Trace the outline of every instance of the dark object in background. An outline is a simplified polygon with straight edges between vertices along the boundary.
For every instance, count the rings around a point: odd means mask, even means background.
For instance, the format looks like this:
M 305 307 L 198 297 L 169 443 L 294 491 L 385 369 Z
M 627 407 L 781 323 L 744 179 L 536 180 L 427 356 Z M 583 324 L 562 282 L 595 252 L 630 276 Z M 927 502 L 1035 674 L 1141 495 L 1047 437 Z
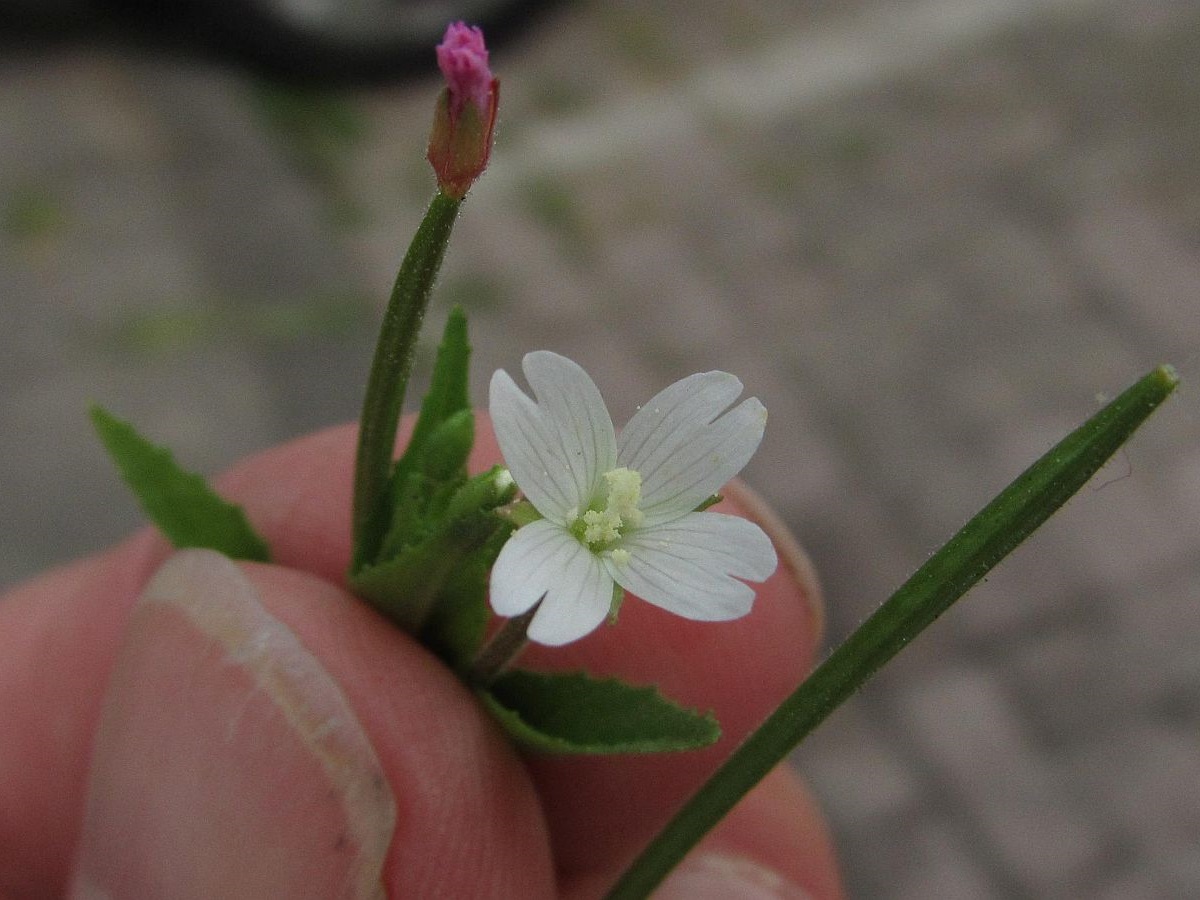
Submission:
M 316 84 L 380 83 L 435 70 L 434 50 L 449 22 L 461 20 L 484 28 L 490 46 L 496 47 L 520 31 L 535 14 L 558 0 L 264 0 L 0 0 L 0 31 L 5 46 L 16 42 L 73 40 L 100 35 L 120 40 L 132 39 L 142 46 L 217 57 L 243 64 L 263 74 Z

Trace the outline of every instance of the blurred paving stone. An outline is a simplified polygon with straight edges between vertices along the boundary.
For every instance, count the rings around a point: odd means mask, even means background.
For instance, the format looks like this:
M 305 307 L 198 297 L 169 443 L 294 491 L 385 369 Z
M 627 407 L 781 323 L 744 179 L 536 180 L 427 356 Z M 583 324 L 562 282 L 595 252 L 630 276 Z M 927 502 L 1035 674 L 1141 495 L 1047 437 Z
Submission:
M 1011 675 L 1023 707 L 1034 721 L 1044 741 L 1065 745 L 1106 731 L 1113 712 L 1113 697 L 1108 691 L 1122 680 L 1127 659 L 1112 650 L 1110 632 L 1098 622 L 1092 621 L 1056 628 L 1036 629 L 1015 647 L 1007 648 L 1001 663 Z
M 1160 876 L 1156 881 L 1163 896 L 1183 898 L 1200 895 L 1200 856 L 1195 852 L 1200 840 L 1200 760 L 1196 752 L 1194 722 L 1183 727 L 1166 723 L 1149 722 L 1114 732 L 1107 741 L 1090 746 L 1078 762 L 1079 770 L 1092 789 L 1094 798 L 1123 830 L 1123 839 Z
M 268 136 L 244 113 L 245 91 L 232 76 L 214 78 L 211 70 L 162 70 L 161 64 L 123 63 L 102 55 L 65 58 L 28 82 L 31 106 L 54 111 L 46 120 L 30 115 L 27 128 L 8 135 L 0 194 L 32 184 L 60 209 L 61 221 L 45 234 L 9 233 L 0 240 L 6 296 L 16 309 L 2 342 L 5 359 L 16 360 L 6 387 L 6 427 L 0 433 L 20 474 L 5 491 L 4 532 L 18 537 L 25 562 L 0 574 L 5 582 L 69 554 L 98 549 L 140 520 L 132 500 L 96 493 L 114 475 L 86 420 L 87 404 L 99 401 L 136 423 L 150 438 L 175 448 L 183 464 L 208 473 L 304 424 L 346 419 L 356 406 L 363 363 L 355 359 L 352 378 L 336 377 L 339 365 L 310 352 L 299 371 L 290 368 L 258 330 L 266 324 L 264 302 L 284 298 L 294 308 L 322 290 L 354 288 L 339 269 L 319 214 L 320 198 L 279 160 Z M 355 385 L 355 400 L 331 414 L 321 387 L 330 382 Z M 217 334 L 223 326 L 261 323 L 228 339 Z M 111 107 L 112 121 L 94 112 Z M 45 455 L 36 448 L 55 447 L 57 454 Z
M 887 890 L 887 895 L 902 900 L 928 900 L 932 898 L 969 898 L 981 900 L 1006 896 L 1004 890 L 997 885 L 995 876 L 979 866 L 972 859 L 967 844 L 960 830 L 950 823 L 933 823 L 905 836 L 907 864 Z
M 100 402 L 120 417 L 135 422 L 140 431 L 156 443 L 176 449 L 177 460 L 188 469 L 211 473 L 233 459 L 265 446 L 278 426 L 250 361 L 226 355 L 222 358 L 174 359 L 169 364 L 141 361 L 136 373 L 96 367 L 40 378 L 36 384 L 5 395 L 0 413 L 8 427 L 0 431 L 0 453 L 25 476 L 8 484 L 0 511 L 0 531 L 23 558 L 20 567 L 5 574 L 25 574 L 62 560 L 61 546 L 99 549 L 145 521 L 92 430 L 86 414 L 89 403 Z M 53 455 L 38 449 L 53 446 Z
M 909 762 L 899 757 L 889 738 L 875 726 L 863 704 L 852 703 L 841 709 L 792 756 L 793 760 L 816 787 L 820 795 L 831 803 L 840 827 L 853 830 L 894 822 L 918 811 L 922 804 L 920 780 L 911 769 Z
M 1052 532 L 1070 556 L 1083 562 L 1092 579 L 1098 583 L 1127 585 L 1133 573 L 1139 573 L 1135 580 L 1141 581 L 1189 555 L 1195 546 L 1195 532 L 1189 530 L 1196 520 L 1193 511 L 1179 505 L 1175 497 L 1144 486 L 1144 481 L 1135 480 L 1136 470 L 1121 472 L 1122 461 L 1119 457 L 1098 475 L 1093 485 L 1086 488 L 1063 510 Z M 1134 442 L 1126 452 L 1136 461 L 1137 448 Z
M 1110 681 L 1105 692 L 1141 715 L 1158 703 L 1178 695 L 1193 693 L 1200 678 L 1200 615 L 1200 593 L 1193 568 L 1189 567 L 1160 580 L 1147 580 L 1118 591 L 1106 599 L 1105 610 L 1106 625 L 1105 644 L 1097 648 L 1107 660 Z
M 1176 900 L 1178 895 L 1162 886 L 1162 881 L 1144 868 L 1133 872 L 1124 871 L 1107 875 L 1104 882 L 1097 884 L 1093 891 L 1087 895 L 1097 900 Z
M 1200 316 L 1195 315 L 1196 286 L 1200 281 L 1200 267 L 1194 250 L 1164 227 L 1160 219 L 1141 203 L 1106 193 L 1093 204 L 1081 210 L 1072 230 L 1072 237 L 1108 303 L 1112 305 L 1118 321 L 1127 317 L 1146 333 L 1160 352 L 1175 356 L 1193 352 L 1200 341 Z
M 1093 615 L 1098 602 L 1097 589 L 1084 562 L 1072 554 L 1053 533 L 1045 533 L 1054 526 L 1053 521 L 1018 549 L 952 611 L 952 626 L 966 645 L 976 654 L 1003 654 L 1008 642 L 1080 622 Z
M 890 897 L 903 898 L 944 897 L 997 898 L 1021 895 L 1013 886 L 981 857 L 973 836 L 959 821 L 944 819 L 928 808 L 923 812 L 873 825 L 857 824 L 853 831 L 868 849 L 847 876 L 848 892 L 851 897 Z
M 1061 896 L 1105 856 L 1107 842 L 1104 834 L 1079 805 L 1061 772 L 1045 758 L 1006 693 L 985 670 L 964 668 L 943 670 L 932 682 L 904 685 L 895 703 L 907 736 L 965 806 L 967 814 L 986 837 L 991 848 L 1015 882 L 1039 896 Z
M 810 392 L 802 381 L 782 377 L 776 362 L 752 344 L 721 353 L 722 365 L 742 378 L 747 394 L 767 399 L 769 420 L 760 450 L 741 475 L 770 498 L 770 502 L 787 521 L 795 523 L 807 514 L 819 523 L 839 516 L 850 502 L 848 495 L 853 478 L 823 438 L 822 424 L 807 397 Z
M 877 501 L 851 480 L 844 483 L 844 489 L 828 508 L 807 509 L 801 518 L 792 524 L 807 550 L 820 564 L 819 573 L 823 583 L 829 629 L 827 640 L 831 645 L 841 640 L 891 595 L 894 590 L 917 569 L 924 558 L 904 536 L 887 528 L 887 516 Z
M 1175 464 L 1172 468 L 1170 484 L 1180 502 L 1187 509 L 1193 510 L 1200 509 L 1200 445 L 1189 448 L 1181 448 L 1173 454 Z

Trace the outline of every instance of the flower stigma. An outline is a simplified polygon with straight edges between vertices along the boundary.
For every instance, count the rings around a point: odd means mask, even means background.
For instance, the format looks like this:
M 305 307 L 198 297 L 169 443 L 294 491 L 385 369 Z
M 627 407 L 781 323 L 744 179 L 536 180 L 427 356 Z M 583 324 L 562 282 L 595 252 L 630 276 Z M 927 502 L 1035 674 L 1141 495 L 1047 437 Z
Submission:
M 585 511 L 582 516 L 573 515 L 570 530 L 584 544 L 593 551 L 601 551 L 607 549 L 621 538 L 627 528 L 637 528 L 645 518 L 638 506 L 641 499 L 641 474 L 627 467 L 620 467 L 603 473 L 603 477 L 608 486 L 607 495 L 601 504 L 594 504 Z M 625 551 L 620 551 L 627 562 L 629 554 Z M 615 554 L 619 551 L 614 551 L 614 560 L 619 562 Z

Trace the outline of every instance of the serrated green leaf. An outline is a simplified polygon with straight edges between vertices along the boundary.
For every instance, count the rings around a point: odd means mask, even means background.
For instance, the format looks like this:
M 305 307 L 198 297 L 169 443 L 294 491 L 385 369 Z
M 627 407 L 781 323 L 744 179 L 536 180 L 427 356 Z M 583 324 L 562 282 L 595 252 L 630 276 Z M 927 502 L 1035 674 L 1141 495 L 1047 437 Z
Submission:
M 432 528 L 430 520 L 438 517 L 467 478 L 466 461 L 474 441 L 474 415 L 469 405 L 467 388 L 470 348 L 467 338 L 465 313 L 457 308 L 451 310 L 438 351 L 430 388 L 424 399 L 413 434 L 405 451 L 392 467 L 388 485 L 391 506 L 383 537 L 374 557 L 355 569 L 369 568 L 396 558 L 404 549 L 427 539 Z
M 252 528 L 240 507 L 225 501 L 212 491 L 200 475 L 179 468 L 170 451 L 152 443 L 140 435 L 132 425 L 95 405 L 89 412 L 99 437 L 148 516 L 177 548 L 204 548 L 216 550 L 234 559 L 267 562 L 270 556 L 268 545 Z
M 385 562 L 363 568 L 350 576 L 350 584 L 356 594 L 369 602 L 399 626 L 411 633 L 416 633 L 430 612 L 437 594 L 441 591 L 454 568 L 456 557 L 446 552 L 444 541 L 435 536 L 422 542 L 405 547 L 397 554 Z
M 462 409 L 445 418 L 429 435 L 419 466 L 426 475 L 437 482 L 454 479 L 464 473 L 467 459 L 474 442 L 474 415 L 471 409 Z
M 409 471 L 395 481 L 392 487 L 394 503 L 390 525 L 382 543 L 379 553 L 379 560 L 389 560 L 395 557 L 408 545 L 418 543 L 429 535 L 425 526 L 425 516 L 434 487 L 425 476 L 418 472 Z
M 510 502 L 516 489 L 512 484 L 502 485 L 497 478 L 499 466 L 462 483 L 439 509 L 437 515 L 426 521 L 422 539 L 401 548 L 395 555 L 378 564 L 365 567 L 349 576 L 352 589 L 410 632 L 419 632 L 428 618 L 436 600 L 456 569 L 487 545 L 498 532 L 512 526 L 496 514 L 495 507 Z
M 641 753 L 688 750 L 710 745 L 720 737 L 720 727 L 712 715 L 681 707 L 651 687 L 636 687 L 612 678 L 596 679 L 584 673 L 554 674 L 516 670 L 504 674 L 479 694 L 485 705 L 516 740 L 532 749 L 561 754 L 600 754 Z
M 436 598 L 428 620 L 420 633 L 420 640 L 457 672 L 465 673 L 483 644 L 490 615 L 487 599 L 488 576 L 495 553 L 481 552 L 457 566 Z
M 470 409 L 468 390 L 468 373 L 471 348 L 468 339 L 465 313 L 456 306 L 450 311 L 437 352 L 429 390 L 423 399 L 417 422 L 406 450 L 397 464 L 397 471 L 416 465 L 426 452 L 430 440 L 439 427 L 454 414 Z

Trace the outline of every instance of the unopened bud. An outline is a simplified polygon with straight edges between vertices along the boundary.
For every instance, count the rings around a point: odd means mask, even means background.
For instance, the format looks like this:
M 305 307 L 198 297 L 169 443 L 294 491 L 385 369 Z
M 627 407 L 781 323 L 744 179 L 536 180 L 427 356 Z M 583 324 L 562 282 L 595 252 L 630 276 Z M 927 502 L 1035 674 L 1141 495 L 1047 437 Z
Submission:
M 488 68 L 488 55 L 480 29 L 457 21 L 448 27 L 442 43 L 436 47 L 438 63 L 447 83 L 438 100 L 427 156 L 435 171 L 441 191 L 455 199 L 461 199 L 486 167 L 490 155 L 497 108 L 499 83 Z

